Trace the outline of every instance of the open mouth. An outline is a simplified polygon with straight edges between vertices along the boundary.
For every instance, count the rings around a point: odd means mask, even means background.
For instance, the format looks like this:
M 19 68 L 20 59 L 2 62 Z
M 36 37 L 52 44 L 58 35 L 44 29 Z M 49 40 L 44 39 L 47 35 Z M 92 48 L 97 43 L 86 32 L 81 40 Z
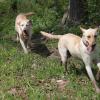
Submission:
M 88 42 L 89 41 L 86 41 L 82 43 L 86 46 L 87 50 L 88 54 L 89 53 L 93 52 L 96 46 L 96 44 L 93 44 L 91 47 Z
M 29 35 L 27 31 L 28 30 L 24 30 L 22 35 L 23 35 L 24 40 L 25 39 L 28 39 Z
M 24 29 L 23 34 L 25 36 L 29 36 L 29 35 L 26 29 L 25 31 Z
M 93 44 L 92 46 L 92 50 L 93 52 L 96 46 L 96 44 Z
M 24 32 L 24 36 L 25 34 L 27 37 L 28 33 L 25 29 L 23 32 Z
M 96 44 L 91 45 L 93 46 L 88 46 L 87 49 L 88 53 L 89 53 L 93 52 L 96 46 Z

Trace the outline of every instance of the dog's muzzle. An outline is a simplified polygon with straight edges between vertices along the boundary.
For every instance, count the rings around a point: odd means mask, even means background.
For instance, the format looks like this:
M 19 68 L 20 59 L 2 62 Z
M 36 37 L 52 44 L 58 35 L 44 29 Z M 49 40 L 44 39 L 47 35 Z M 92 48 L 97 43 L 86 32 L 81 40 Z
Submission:
M 25 36 L 28 36 L 29 35 L 27 31 L 25 30 L 23 31 Z
M 89 46 L 89 42 L 87 41 L 84 42 L 83 40 L 83 44 L 88 48 L 86 49 L 90 52 L 94 51 L 95 47 L 96 47 L 96 43 L 91 46 Z
M 22 35 L 23 39 L 27 40 L 29 37 L 29 35 L 27 31 L 25 30 L 24 30 Z
M 93 44 L 92 46 L 92 50 L 93 52 L 96 46 L 96 44 Z

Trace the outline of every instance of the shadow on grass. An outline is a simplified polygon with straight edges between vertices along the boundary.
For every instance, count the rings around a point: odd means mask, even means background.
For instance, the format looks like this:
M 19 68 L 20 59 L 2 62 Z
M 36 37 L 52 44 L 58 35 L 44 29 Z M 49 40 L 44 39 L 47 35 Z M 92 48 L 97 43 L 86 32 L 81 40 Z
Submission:
M 35 44 L 33 45 L 35 46 L 31 47 L 31 51 L 40 55 L 44 57 L 46 57 L 50 56 L 51 53 L 47 47 L 43 44 Z
M 50 50 L 46 47 L 46 45 L 41 42 L 46 41 L 46 37 L 45 39 L 41 34 L 33 34 L 32 37 L 32 43 L 30 47 L 31 48 L 31 52 L 37 53 L 38 54 L 44 57 L 47 57 L 51 55 L 51 54 Z

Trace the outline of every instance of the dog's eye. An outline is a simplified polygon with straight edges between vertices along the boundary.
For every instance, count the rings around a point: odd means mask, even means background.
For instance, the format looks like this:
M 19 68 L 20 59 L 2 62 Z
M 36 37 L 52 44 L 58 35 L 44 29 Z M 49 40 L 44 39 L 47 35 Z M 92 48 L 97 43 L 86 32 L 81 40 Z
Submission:
M 95 38 L 97 38 L 97 35 L 94 35 Z
M 90 37 L 92 36 L 87 36 L 88 39 L 92 38 Z
M 24 24 L 20 25 L 23 26 L 24 26 Z
M 29 24 L 26 24 L 26 26 L 29 26 Z

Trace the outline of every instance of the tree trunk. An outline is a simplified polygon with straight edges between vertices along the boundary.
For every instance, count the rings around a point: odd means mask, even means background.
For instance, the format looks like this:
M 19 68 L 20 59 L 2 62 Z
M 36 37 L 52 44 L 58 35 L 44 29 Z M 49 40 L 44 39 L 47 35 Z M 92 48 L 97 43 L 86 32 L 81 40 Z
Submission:
M 64 13 L 62 20 L 62 23 L 63 25 L 67 23 L 66 22 L 72 23 L 75 24 L 79 24 L 80 22 L 84 22 L 88 16 L 88 13 L 86 7 L 87 9 L 87 0 L 70 0 L 69 2 L 69 6 L 68 10 Z
M 11 0 L 11 8 L 13 12 L 17 12 L 17 0 Z

